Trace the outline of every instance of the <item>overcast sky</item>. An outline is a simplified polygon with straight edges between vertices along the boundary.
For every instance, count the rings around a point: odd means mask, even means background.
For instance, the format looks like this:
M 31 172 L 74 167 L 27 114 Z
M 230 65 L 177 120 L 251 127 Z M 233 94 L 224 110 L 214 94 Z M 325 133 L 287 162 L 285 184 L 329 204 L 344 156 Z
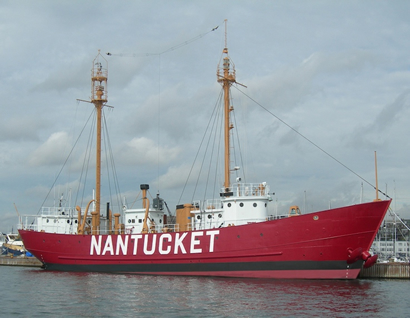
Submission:
M 377 151 L 379 187 L 394 199 L 392 206 L 402 217 L 410 217 L 410 109 L 410 1 L 404 1 L 123 1 L 4 1 L 0 1 L 0 100 L 2 112 L 0 130 L 0 231 L 8 232 L 19 223 L 14 202 L 20 215 L 37 213 L 92 110 L 92 105 L 75 101 L 90 98 L 90 69 L 99 49 L 108 62 L 108 104 L 115 107 L 105 111 L 121 192 L 130 201 L 138 193 L 140 184 L 148 183 L 154 196 L 158 191 L 173 211 L 176 204 L 190 202 L 195 180 L 189 181 L 181 203 L 179 198 L 221 88 L 216 79 L 216 70 L 224 45 L 224 19 L 228 19 L 228 42 L 229 54 L 236 67 L 237 81 L 248 87 L 232 88 L 237 128 L 242 136 L 241 147 L 245 166 L 240 169 L 248 182 L 267 182 L 275 193 L 273 205 L 282 213 L 292 204 L 297 204 L 307 212 L 373 200 L 376 192 L 367 182 L 375 185 L 374 152 Z M 52 199 L 77 183 L 81 151 L 72 158 L 70 171 L 63 173 L 51 195 Z

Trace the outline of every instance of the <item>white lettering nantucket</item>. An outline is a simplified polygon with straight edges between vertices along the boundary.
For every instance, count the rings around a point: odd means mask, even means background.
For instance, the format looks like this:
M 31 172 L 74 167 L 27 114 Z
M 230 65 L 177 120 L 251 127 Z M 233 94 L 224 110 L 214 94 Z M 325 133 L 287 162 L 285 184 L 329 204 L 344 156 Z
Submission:
M 128 255 L 128 249 L 129 245 L 133 255 L 138 255 L 138 246 L 141 242 L 142 253 L 147 256 L 156 254 L 156 252 L 162 255 L 166 255 L 170 254 L 173 248 L 173 254 L 187 254 L 187 248 L 190 254 L 197 254 L 205 252 L 214 253 L 215 239 L 220 232 L 219 230 L 209 230 L 205 231 L 186 232 L 182 233 L 178 232 L 174 234 L 169 233 L 157 234 L 110 235 L 91 235 L 90 250 L 90 255 L 114 255 L 118 256 L 121 254 L 125 256 Z M 187 236 L 190 232 L 190 242 Z M 104 241 L 104 247 L 101 245 Z M 142 243 L 140 239 L 144 239 Z
M 191 236 L 190 253 L 202 253 L 202 249 L 200 248 L 195 248 L 195 246 L 200 244 L 200 241 L 196 238 L 203 235 L 203 231 L 200 232 L 192 232 Z
M 172 242 L 172 238 L 171 234 L 167 233 L 162 235 L 161 235 L 159 239 L 159 249 L 158 249 L 160 254 L 165 255 L 170 253 L 171 249 L 171 245 L 168 245 L 166 248 L 166 250 L 164 250 L 164 246 L 166 243 L 164 242 L 165 238 L 168 242 L 168 243 Z

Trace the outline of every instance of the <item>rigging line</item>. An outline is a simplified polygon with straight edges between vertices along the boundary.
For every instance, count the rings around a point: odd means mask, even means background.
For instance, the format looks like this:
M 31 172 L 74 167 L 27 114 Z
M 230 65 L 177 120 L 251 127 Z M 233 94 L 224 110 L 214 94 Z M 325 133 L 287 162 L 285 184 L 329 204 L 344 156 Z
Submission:
M 215 119 L 213 122 L 213 127 L 212 127 L 209 135 L 208 142 L 206 148 L 205 153 L 207 153 L 212 139 L 212 134 L 213 136 L 213 141 L 209 157 L 209 161 L 208 170 L 205 186 L 205 189 L 203 199 L 205 202 L 210 176 L 210 174 L 212 166 L 212 160 L 217 138 L 217 133 L 218 133 L 216 129 L 214 129 L 215 125 L 221 127 L 223 126 L 219 125 L 216 125 L 219 117 L 220 119 L 219 113 L 223 112 L 223 108 L 221 106 L 221 102 L 219 105 L 220 111 L 214 113 L 216 114 Z M 218 163 L 217 165 L 217 161 L 215 166 L 216 168 L 215 178 L 216 180 L 217 173 Z M 214 183 L 213 194 L 215 194 L 215 180 Z M 219 146 L 218 144 L 217 153 L 219 153 Z M 205 155 L 204 158 L 203 162 L 205 162 Z M 211 132 L 214 131 L 214 133 Z M 221 140 L 221 138 L 218 139 Z
M 218 162 L 220 157 L 221 149 L 224 149 L 224 146 L 222 145 L 223 141 L 222 137 L 224 132 L 223 126 L 224 116 L 224 106 L 222 102 L 222 98 L 221 98 L 219 102 L 220 104 L 219 103 L 220 110 L 218 114 L 217 114 L 219 118 L 220 119 L 216 118 L 215 123 L 217 123 L 217 119 L 219 120 L 219 124 L 217 125 L 217 129 L 215 129 L 215 135 L 214 144 L 216 144 L 217 130 L 219 130 L 219 137 L 217 140 L 219 140 L 217 147 L 217 152 L 215 164 L 215 173 L 213 191 L 213 196 L 211 197 L 216 197 L 217 190 L 218 184 L 219 165 Z M 222 95 L 223 88 L 221 88 L 221 92 L 220 96 L 222 97 Z M 224 162 L 223 157 L 223 150 L 222 153 L 222 162 Z M 210 161 L 212 159 L 212 155 L 211 157 Z M 223 184 L 223 179 L 221 183 Z
M 159 193 L 160 185 L 160 135 L 161 115 L 161 57 L 159 54 L 158 59 L 158 109 L 157 130 L 157 193 Z
M 179 44 L 169 48 L 159 53 L 142 53 L 136 54 L 138 53 L 128 54 L 124 54 L 120 53 L 118 54 L 107 52 L 106 55 L 111 56 L 129 57 L 148 56 L 153 56 L 160 55 L 173 51 L 189 44 L 199 39 L 216 30 L 219 28 L 219 25 L 207 32 L 198 35 L 193 38 L 190 39 Z
M 106 147 L 109 151 L 109 155 L 107 161 L 107 168 L 108 166 L 108 160 L 110 160 L 113 177 L 113 179 L 115 190 L 117 194 L 116 196 L 118 207 L 121 207 L 120 188 L 118 179 L 118 175 L 116 171 L 116 168 L 114 158 L 114 153 L 112 149 L 112 144 L 110 139 L 110 135 L 108 131 L 108 126 L 106 120 L 105 112 L 103 112 L 104 125 L 105 129 L 105 135 L 107 144 Z M 111 195 L 111 188 L 110 190 L 110 197 Z M 113 201 L 112 197 L 110 201 Z
M 206 146 L 204 150 L 204 155 L 199 172 L 195 189 L 197 188 L 203 168 L 207 159 L 206 157 L 209 149 L 211 140 L 214 135 L 214 140 L 213 145 L 211 149 L 211 153 L 209 156 L 209 165 L 206 184 L 204 192 L 203 200 L 205 201 L 209 182 L 209 177 L 212 165 L 212 161 L 213 153 L 215 146 L 217 137 L 218 129 L 215 129 L 215 126 L 223 127 L 221 125 L 217 125 L 219 118 L 222 122 L 223 117 L 221 118 L 220 114 L 223 108 L 221 108 L 222 102 L 223 90 L 221 89 L 218 101 L 215 105 L 215 107 L 210 120 L 212 119 L 212 126 L 210 130 L 208 125 L 207 130 L 209 129 L 209 135 Z M 216 161 L 216 172 L 218 168 L 218 163 Z M 217 178 L 217 172 L 215 176 Z M 220 131 L 222 132 L 222 128 Z M 194 196 L 195 192 L 193 195 Z
M 376 187 L 357 173 L 326 151 L 318 145 L 302 134 L 295 129 L 269 110 L 259 103 L 257 101 L 241 90 L 236 86 L 235 87 L 236 89 L 256 104 L 274 117 L 289 128 L 307 141 L 314 146 L 334 160 L 345 168 L 352 173 L 362 180 L 375 189 L 376 189 Z M 382 194 L 391 199 L 388 195 L 384 193 L 379 189 L 378 188 L 378 192 L 382 193 Z
M 191 175 L 192 172 L 196 161 L 199 155 L 199 153 L 203 143 L 206 136 L 206 131 L 208 131 L 209 127 L 209 126 L 211 123 L 213 115 L 212 115 L 209 120 L 204 134 L 201 141 L 196 154 L 192 165 L 187 178 L 186 179 L 185 183 L 178 201 L 178 205 L 180 203 L 184 192 Z M 218 104 L 218 101 L 217 101 L 214 107 L 213 114 Z M 218 100 L 221 99 L 222 89 L 221 91 Z M 197 185 L 195 187 L 193 197 L 195 194 L 195 193 Z
M 238 145 L 239 150 L 239 154 L 243 178 L 245 182 L 246 180 L 245 167 L 242 153 L 241 144 L 239 135 L 239 131 L 236 119 L 236 115 L 235 111 L 232 111 L 233 118 L 234 124 L 235 129 L 237 133 L 236 134 L 236 141 Z M 235 163 L 236 161 L 236 155 L 235 146 L 234 148 L 233 147 L 234 151 Z M 230 93 L 231 99 L 231 103 L 229 104 L 234 105 L 232 96 Z M 236 176 L 238 176 L 238 174 L 236 171 Z M 234 141 L 234 138 L 231 139 Z
M 107 180 L 109 192 L 110 201 L 113 202 L 112 195 L 112 189 L 110 171 L 110 163 L 112 163 L 111 158 L 111 154 L 109 145 L 108 132 L 105 113 L 103 108 L 102 110 L 102 119 L 104 124 L 103 125 L 102 130 L 104 138 L 104 146 L 106 150 L 104 153 L 105 155 L 107 176 Z M 114 179 L 114 175 L 112 178 Z M 115 181 L 114 184 L 115 186 Z M 100 204 L 102 203 L 101 201 Z
M 197 181 L 195 187 L 195 192 L 193 193 L 192 200 L 193 200 L 197 187 L 199 183 L 202 172 L 207 158 L 206 157 L 209 148 L 210 142 L 212 139 L 215 123 L 218 117 L 218 113 L 215 107 L 215 109 L 213 113 L 217 115 L 211 117 L 211 119 L 215 118 L 212 122 L 212 127 L 209 131 L 209 135 L 207 141 L 204 151 L 204 156 L 201 163 L 200 168 L 198 175 Z M 209 171 L 208 169 L 207 180 L 205 184 L 204 197 L 204 202 L 208 186 L 209 175 Z M 211 166 L 212 160 L 212 154 L 209 162 L 210 164 Z M 208 126 L 206 131 L 205 133 L 206 135 L 209 127 L 210 126 Z M 201 145 L 202 147 L 202 142 Z
M 66 159 L 61 168 L 54 181 L 41 206 L 45 206 L 44 205 L 47 199 L 55 185 L 61 173 L 69 159 L 81 136 L 84 131 L 87 124 L 91 117 L 93 112 L 91 112 L 90 115 L 87 120 L 86 123 L 80 132 L 80 133 L 75 142 Z M 40 213 L 41 209 L 42 208 L 40 208 L 37 213 L 37 215 Z
M 87 144 L 86 151 L 84 155 L 84 158 L 82 170 L 80 181 L 84 180 L 84 184 L 82 193 L 80 206 L 82 206 L 84 198 L 85 198 L 85 191 L 87 182 L 87 178 L 91 159 L 92 152 L 93 138 L 96 126 L 95 123 L 97 119 L 97 114 L 96 116 L 97 110 L 93 107 L 93 111 L 94 115 L 93 118 L 93 122 L 90 128 L 90 130 Z M 78 191 L 75 202 L 78 202 L 77 201 L 80 191 Z M 83 174 L 85 170 L 85 174 L 84 179 L 83 179 Z M 79 188 L 80 190 L 81 183 L 79 183 Z

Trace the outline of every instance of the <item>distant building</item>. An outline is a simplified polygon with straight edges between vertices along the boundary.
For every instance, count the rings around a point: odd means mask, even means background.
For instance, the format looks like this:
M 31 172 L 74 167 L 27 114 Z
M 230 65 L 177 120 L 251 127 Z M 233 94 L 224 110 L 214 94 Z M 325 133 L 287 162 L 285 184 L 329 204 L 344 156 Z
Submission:
M 385 219 L 376 236 L 371 248 L 372 252 L 379 255 L 379 260 L 386 260 L 392 257 L 395 257 L 407 260 L 409 260 L 410 256 L 410 245 L 409 238 L 410 234 L 408 228 L 410 228 L 410 220 L 401 219 L 406 225 L 406 226 L 401 223 L 399 219 L 393 220 L 387 220 Z

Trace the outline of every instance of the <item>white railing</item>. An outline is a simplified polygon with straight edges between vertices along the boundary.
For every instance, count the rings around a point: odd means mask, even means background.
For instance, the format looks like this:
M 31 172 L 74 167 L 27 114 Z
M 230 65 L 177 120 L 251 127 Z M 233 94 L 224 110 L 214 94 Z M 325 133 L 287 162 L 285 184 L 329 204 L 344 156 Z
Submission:
M 68 207 L 42 207 L 41 212 L 42 215 L 69 215 L 74 213 L 77 214 L 76 210 L 74 208 Z
M 205 211 L 216 210 L 220 210 L 222 207 L 222 200 L 218 198 L 219 199 L 210 199 L 202 201 L 200 201 L 198 200 L 193 202 L 193 204 L 198 210 L 202 211 L 207 210 Z
M 262 183 L 238 183 L 234 184 L 229 188 L 229 192 L 233 192 L 234 196 L 240 197 L 257 196 L 262 196 L 264 197 L 269 195 L 270 187 L 264 182 Z M 221 189 L 222 193 L 226 192 L 224 188 Z

